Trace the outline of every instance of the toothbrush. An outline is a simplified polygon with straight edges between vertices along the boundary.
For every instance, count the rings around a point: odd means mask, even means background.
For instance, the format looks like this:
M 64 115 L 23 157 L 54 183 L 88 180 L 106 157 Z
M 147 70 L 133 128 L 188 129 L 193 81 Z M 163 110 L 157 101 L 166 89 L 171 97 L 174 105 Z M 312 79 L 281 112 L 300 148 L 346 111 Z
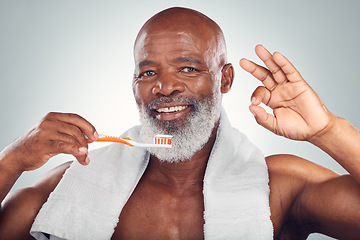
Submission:
M 142 143 L 136 142 L 134 141 L 129 138 L 125 138 L 110 136 L 102 134 L 99 134 L 99 138 L 95 141 L 100 142 L 115 142 L 122 143 L 128 145 L 132 147 L 136 146 L 139 147 L 156 147 L 171 148 L 171 140 L 172 136 L 168 135 L 156 135 L 154 138 L 154 143 L 150 144 L 151 143 Z

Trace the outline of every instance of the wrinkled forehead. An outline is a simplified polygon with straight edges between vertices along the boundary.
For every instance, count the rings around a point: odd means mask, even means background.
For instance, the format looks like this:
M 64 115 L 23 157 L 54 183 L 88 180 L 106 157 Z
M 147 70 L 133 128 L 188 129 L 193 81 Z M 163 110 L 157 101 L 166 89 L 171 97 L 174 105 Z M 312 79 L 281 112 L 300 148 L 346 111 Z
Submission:
M 146 22 L 141 29 L 135 41 L 134 52 L 135 64 L 146 59 L 148 54 L 155 53 L 149 58 L 158 57 L 162 55 L 176 52 L 180 54 L 186 52 L 190 55 L 197 55 L 205 60 L 208 64 L 215 65 L 221 65 L 227 62 L 226 46 L 224 37 L 221 29 L 214 21 L 201 13 L 194 10 L 181 8 L 170 8 L 155 15 Z
M 151 49 L 157 48 L 158 50 L 166 48 L 172 46 L 177 46 L 178 50 L 183 49 L 190 49 L 198 51 L 199 53 L 208 51 L 216 47 L 216 42 L 212 36 L 201 35 L 197 33 L 187 30 L 173 30 L 165 29 L 167 30 L 153 31 L 143 31 L 138 37 L 134 47 L 134 55 L 135 59 L 146 52 L 151 51 Z
M 134 59 L 136 64 L 141 59 L 146 58 L 147 54 L 155 49 L 160 53 L 162 48 L 164 51 L 168 48 L 176 46 L 177 50 L 188 50 L 201 55 L 205 54 L 209 54 L 215 57 L 214 55 L 226 55 L 225 44 L 222 35 L 216 32 L 212 29 L 207 28 L 201 25 L 192 24 L 188 25 L 177 24 L 176 26 L 159 26 L 148 28 L 143 28 L 139 33 L 134 46 Z

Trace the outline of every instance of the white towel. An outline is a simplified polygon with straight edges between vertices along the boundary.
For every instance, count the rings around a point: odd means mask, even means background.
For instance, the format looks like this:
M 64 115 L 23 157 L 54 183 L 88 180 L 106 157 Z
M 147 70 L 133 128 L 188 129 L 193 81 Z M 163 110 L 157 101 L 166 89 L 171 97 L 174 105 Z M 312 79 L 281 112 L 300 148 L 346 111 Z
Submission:
M 55 190 L 50 195 L 48 201 L 44 204 L 35 220 L 30 232 L 36 239 L 47 239 L 42 233 L 50 234 L 50 239 L 80 239 L 93 240 L 110 239 L 117 224 L 120 213 L 145 170 L 149 160 L 148 152 L 140 148 L 133 148 L 120 144 L 112 144 L 106 147 L 92 151 L 89 155 L 91 160 L 90 165 L 84 167 L 75 161 L 67 171 Z M 205 210 L 204 214 L 205 222 L 204 229 L 205 239 L 269 239 L 273 239 L 273 229 L 270 217 L 268 176 L 267 167 L 261 151 L 256 147 L 241 133 L 231 126 L 224 111 L 222 111 L 217 137 L 215 144 L 208 162 L 204 180 L 204 202 Z M 122 134 L 139 142 L 139 125 Z

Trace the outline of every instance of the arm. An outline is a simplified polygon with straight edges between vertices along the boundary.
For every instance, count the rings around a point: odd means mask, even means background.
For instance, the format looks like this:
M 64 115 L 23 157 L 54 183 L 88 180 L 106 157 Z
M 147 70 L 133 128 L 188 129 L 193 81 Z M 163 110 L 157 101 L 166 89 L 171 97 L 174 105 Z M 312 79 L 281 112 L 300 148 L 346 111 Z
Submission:
M 49 113 L 43 120 L 22 136 L 5 148 L 0 154 L 0 203 L 2 201 L 18 178 L 23 172 L 37 169 L 44 165 L 51 157 L 61 153 L 70 154 L 74 156 L 81 164 L 86 165 L 89 163 L 88 152 L 88 144 L 84 134 L 86 134 L 91 140 L 96 140 L 98 136 L 94 127 L 87 121 L 81 117 L 75 114 L 53 113 Z
M 42 206 L 47 200 L 49 195 L 55 188 L 62 177 L 65 171 L 71 164 L 71 162 L 67 162 L 57 167 L 50 171 L 36 182 L 33 186 L 26 188 L 14 191 L 8 194 L 2 204 L 0 220 L 0 238 L 9 240 L 14 239 L 34 239 L 30 236 L 29 232 L 34 220 Z
M 271 218 L 273 222 L 275 239 L 306 239 L 308 235 L 315 232 L 322 233 L 337 239 L 357 239 L 360 234 L 360 216 L 359 212 L 360 200 L 360 186 L 351 176 L 347 175 L 341 176 L 334 172 L 326 168 L 296 156 L 288 155 L 274 155 L 266 158 L 269 171 L 269 175 Z
M 96 140 L 98 136 L 94 127 L 87 121 L 81 117 L 75 114 L 53 113 L 49 113 L 41 122 L 0 152 L 0 199 L 2 206 L 0 214 L 0 237 L 9 236 L 7 239 L 23 239 L 21 236 L 12 238 L 13 234 L 23 234 L 27 235 L 29 228 L 42 205 L 46 200 L 49 194 L 55 187 L 61 178 L 63 173 L 67 167 L 60 168 L 51 175 L 47 177 L 30 188 L 23 189 L 7 195 L 11 188 L 18 178 L 23 172 L 37 169 L 44 165 L 51 157 L 61 153 L 70 154 L 74 156 L 80 164 L 86 165 L 89 163 L 88 152 L 88 144 L 84 134 L 92 140 Z M 4 202 L 5 195 L 7 197 Z
M 256 52 L 260 59 L 264 62 L 268 69 L 260 66 L 246 59 L 241 59 L 240 64 L 243 69 L 249 72 L 263 83 L 264 86 L 258 87 L 254 92 L 252 96 L 252 102 L 250 109 L 258 123 L 276 134 L 292 139 L 297 140 L 309 141 L 329 154 L 348 171 L 355 180 L 360 184 L 360 141 L 360 131 L 355 128 L 345 120 L 335 116 L 329 112 L 318 96 L 306 82 L 295 68 L 284 56 L 277 52 L 273 54 L 269 53 L 263 46 L 259 45 L 256 48 Z M 266 112 L 263 108 L 258 105 L 262 102 L 273 109 L 273 115 Z
M 349 175 L 344 175 L 316 184 L 309 184 L 298 197 L 294 205 L 293 210 L 298 208 L 297 216 L 294 212 L 293 217 L 299 219 L 300 223 L 311 227 L 312 232 L 318 232 L 339 239 L 359 239 L 360 233 L 360 185 Z
M 330 123 L 328 127 L 310 139 L 309 141 L 323 150 L 327 153 L 333 158 L 343 167 L 344 167 L 357 182 L 360 183 L 360 131 L 357 129 L 347 121 L 345 119 L 337 117 Z
M 281 202 L 281 209 L 285 211 L 279 215 L 287 216 L 287 222 L 295 222 L 296 229 L 303 228 L 305 232 L 320 232 L 341 239 L 357 239 L 360 234 L 360 184 L 360 132 L 344 119 L 335 116 L 329 112 L 315 92 L 310 87 L 291 63 L 279 53 L 270 54 L 263 46 L 256 46 L 256 53 L 268 68 L 262 67 L 246 59 L 240 61 L 240 66 L 262 82 L 264 86 L 258 87 L 252 95 L 250 110 L 258 123 L 276 134 L 295 140 L 309 141 L 329 154 L 348 171 L 350 175 L 339 176 L 324 172 L 318 165 L 312 163 L 300 164 L 294 163 L 294 157 L 286 157 L 286 161 L 282 160 L 280 171 L 273 171 L 271 165 L 269 168 L 271 189 L 270 200 L 277 194 L 282 196 L 271 202 L 272 218 L 278 217 L 275 211 L 277 203 Z M 259 105 L 261 102 L 273 109 L 273 114 L 269 114 Z M 282 209 L 284 201 L 290 195 L 292 196 L 287 209 Z M 297 184 L 297 188 L 292 184 L 287 189 L 283 187 L 283 183 L 292 183 L 295 177 Z M 279 223 L 280 230 L 284 227 L 283 223 Z M 282 180 L 276 181 L 279 175 Z

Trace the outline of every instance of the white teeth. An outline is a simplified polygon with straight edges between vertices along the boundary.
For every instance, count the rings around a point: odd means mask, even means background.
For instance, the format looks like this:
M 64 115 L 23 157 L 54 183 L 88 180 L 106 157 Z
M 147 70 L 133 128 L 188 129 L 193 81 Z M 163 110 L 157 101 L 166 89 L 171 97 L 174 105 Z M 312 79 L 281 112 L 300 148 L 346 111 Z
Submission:
M 169 107 L 161 108 L 157 109 L 156 111 L 160 113 L 168 113 L 180 111 L 188 107 L 186 106 L 174 106 L 176 107 L 171 107 L 167 108 Z

